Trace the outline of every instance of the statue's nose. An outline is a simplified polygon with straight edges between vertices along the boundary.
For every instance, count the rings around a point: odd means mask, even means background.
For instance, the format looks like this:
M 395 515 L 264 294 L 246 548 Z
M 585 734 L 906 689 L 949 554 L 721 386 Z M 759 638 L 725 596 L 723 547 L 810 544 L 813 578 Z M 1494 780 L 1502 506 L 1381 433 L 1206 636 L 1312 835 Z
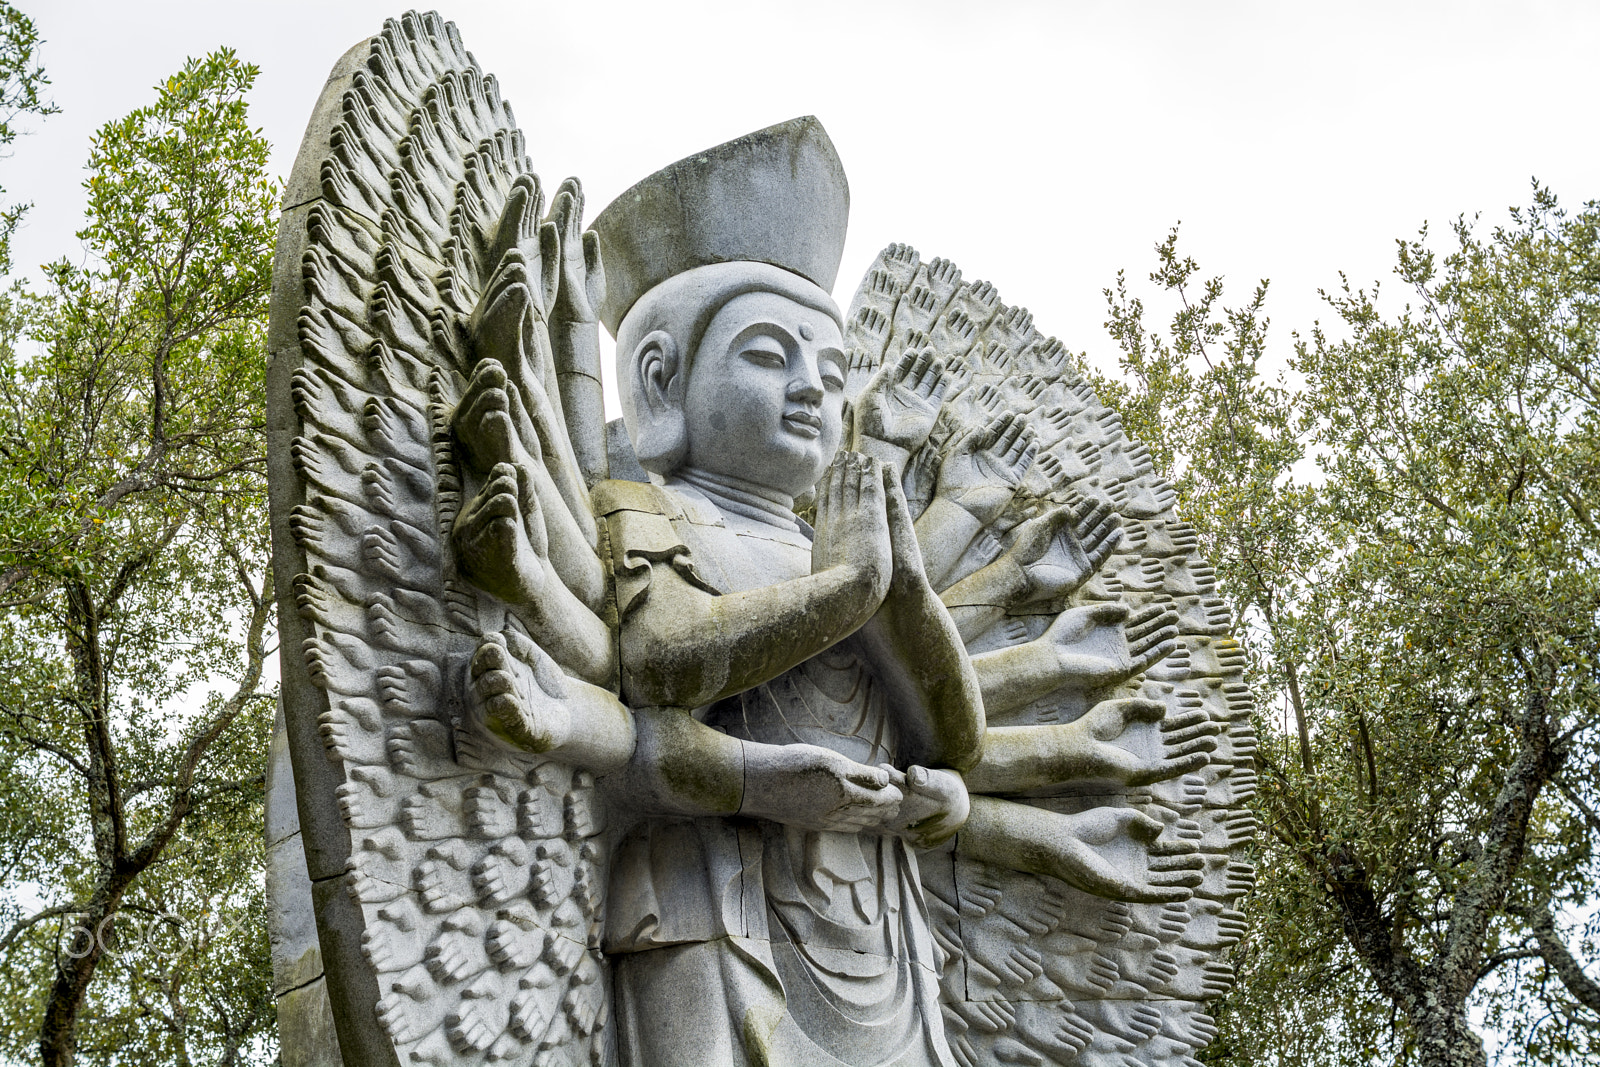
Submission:
M 819 367 L 814 359 L 805 357 L 795 361 L 795 370 L 790 380 L 787 398 L 793 401 L 811 404 L 820 404 L 824 395 L 824 389 Z

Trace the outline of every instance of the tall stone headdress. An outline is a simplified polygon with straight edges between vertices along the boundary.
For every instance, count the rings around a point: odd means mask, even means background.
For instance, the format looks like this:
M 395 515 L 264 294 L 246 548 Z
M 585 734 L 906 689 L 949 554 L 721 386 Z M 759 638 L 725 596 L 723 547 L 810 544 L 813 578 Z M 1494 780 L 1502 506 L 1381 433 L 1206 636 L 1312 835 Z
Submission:
M 843 252 L 849 211 L 848 183 L 832 142 L 817 118 L 807 116 L 772 126 L 676 162 L 634 185 L 603 210 L 594 221 L 606 264 L 607 296 L 599 311 L 601 321 L 615 337 L 626 314 L 642 296 L 670 278 L 696 268 L 735 262 L 765 263 L 794 273 L 827 293 L 833 290 Z
M 299 820 L 281 814 L 291 779 L 280 761 L 271 780 L 270 881 L 279 918 L 273 934 L 286 1063 L 324 1062 L 339 1047 L 347 1065 L 606 1064 L 614 1055 L 604 934 L 610 809 L 595 776 L 617 760 L 586 716 L 618 693 L 615 663 L 590 636 L 614 633 L 615 605 L 588 491 L 609 473 L 597 367 L 556 328 L 585 299 L 614 333 L 662 287 L 718 278 L 722 263 L 765 264 L 784 285 L 824 301 L 838 270 L 849 192 L 832 145 L 815 118 L 792 120 L 685 159 L 629 189 L 581 234 L 581 189 L 565 182 L 548 203 L 507 103 L 442 18 L 408 13 L 341 58 L 318 102 L 285 196 L 270 333 L 269 443 L 275 571 L 282 607 L 284 732 Z M 905 492 L 915 512 L 935 497 L 945 456 L 1004 431 L 1032 445 L 994 512 L 942 583 L 948 590 L 1015 547 L 1035 518 L 1067 508 L 1094 573 L 1054 598 L 1012 605 L 965 643 L 973 656 L 1038 640 L 1063 618 L 1114 619 L 1127 640 L 1127 671 L 990 716 L 991 727 L 1073 723 L 1129 697 L 1148 710 L 1111 739 L 1147 766 L 1175 768 L 1149 785 L 1073 780 L 1025 796 L 977 798 L 1016 823 L 1102 850 L 1093 870 L 1049 854 L 1004 854 L 963 836 L 920 864 L 941 960 L 941 1007 L 950 1046 L 960 1064 L 1184 1064 L 1214 1033 L 1204 1009 L 1232 980 L 1223 954 L 1243 931 L 1235 903 L 1247 887 L 1254 744 L 1242 656 L 1192 530 L 1175 515 L 1175 493 L 1079 375 L 1065 347 L 984 282 L 966 280 L 952 263 L 893 244 L 874 261 L 843 318 L 853 396 L 923 352 L 954 378 L 931 435 L 905 466 Z M 570 607 L 553 626 L 518 609 L 516 590 L 473 576 L 456 533 L 503 472 L 466 448 L 455 429 L 463 399 L 478 403 L 485 372 L 474 341 L 504 299 L 522 300 L 523 391 L 561 432 L 537 443 L 542 465 L 519 491 L 536 495 L 555 544 L 598 546 L 557 574 Z M 515 659 L 532 696 L 580 725 L 570 745 L 489 723 L 479 680 Z M 330 1007 L 338 1042 L 309 1035 Z M 292 920 L 314 912 L 314 943 Z

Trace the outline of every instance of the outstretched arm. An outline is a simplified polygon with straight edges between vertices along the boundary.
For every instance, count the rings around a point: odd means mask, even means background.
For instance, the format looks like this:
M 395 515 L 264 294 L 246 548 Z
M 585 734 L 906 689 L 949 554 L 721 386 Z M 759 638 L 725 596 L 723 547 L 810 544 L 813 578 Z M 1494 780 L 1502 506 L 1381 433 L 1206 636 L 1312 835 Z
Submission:
M 1121 683 L 1163 660 L 1177 645 L 1176 613 L 1152 603 L 1130 616 L 1125 604 L 1099 603 L 1064 611 L 1041 637 L 1028 643 L 981 654 L 972 659 L 990 715 L 996 717 L 1065 688 L 1090 691 Z
M 812 575 L 766 587 L 716 597 L 695 587 L 667 567 L 658 567 L 647 599 L 624 620 L 621 636 L 623 690 L 629 704 L 698 707 L 771 680 L 855 632 L 878 608 L 888 587 L 892 561 L 880 469 L 862 457 L 844 453 L 819 483 Z
M 1085 501 L 1075 507 L 1064 504 L 1026 522 L 1019 529 L 1011 545 L 1001 557 L 955 584 L 941 595 L 964 640 L 970 641 L 997 623 L 1009 607 L 1052 600 L 1073 592 L 1099 569 L 1122 538 L 1118 518 L 1104 502 Z
M 893 576 L 883 606 L 861 633 L 888 689 L 891 706 L 901 710 L 907 732 L 903 754 L 907 763 L 952 767 L 961 770 L 974 765 L 981 751 L 986 722 L 979 681 L 955 625 L 928 580 L 910 515 L 896 473 L 875 465 L 884 488 L 893 554 Z
M 973 796 L 968 820 L 958 839 L 964 856 L 1003 867 L 1056 877 L 1085 892 L 1108 899 L 1142 903 L 1167 903 L 1187 900 L 1203 880 L 1203 862 L 1192 842 L 1161 834 L 1163 824 L 1132 808 L 1098 807 L 1074 814 L 1062 814 L 991 797 Z
M 1162 703 L 1138 698 L 1101 702 L 1080 718 L 1068 724 L 994 728 L 987 733 L 982 760 L 963 776 L 971 790 L 980 793 L 1019 793 L 1069 782 L 1101 781 L 1119 787 L 1147 785 L 1192 773 L 1207 765 L 1221 727 L 1199 709 L 1166 719 Z M 1160 724 L 1159 743 L 1147 738 L 1140 747 L 1159 750 L 1158 756 L 1148 757 L 1115 743 L 1137 724 Z

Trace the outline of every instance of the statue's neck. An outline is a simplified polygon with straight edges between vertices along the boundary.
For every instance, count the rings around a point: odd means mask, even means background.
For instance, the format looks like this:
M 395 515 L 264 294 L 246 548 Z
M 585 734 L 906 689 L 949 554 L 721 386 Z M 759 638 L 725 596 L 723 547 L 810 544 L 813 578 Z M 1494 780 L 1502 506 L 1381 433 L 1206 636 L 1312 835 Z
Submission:
M 687 483 L 710 499 L 719 509 L 789 531 L 798 530 L 799 524 L 793 509 L 795 499 L 778 491 L 727 475 L 717 474 L 694 468 L 682 468 L 674 473 L 673 478 Z

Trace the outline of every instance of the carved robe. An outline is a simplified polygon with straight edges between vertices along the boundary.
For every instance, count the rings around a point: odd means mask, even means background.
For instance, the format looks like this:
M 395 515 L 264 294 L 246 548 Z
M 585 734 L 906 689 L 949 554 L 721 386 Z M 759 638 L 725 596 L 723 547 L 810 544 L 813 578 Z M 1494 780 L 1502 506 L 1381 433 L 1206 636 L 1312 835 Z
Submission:
M 700 1067 L 757 1064 L 773 1067 L 953 1067 L 938 1008 L 938 961 L 912 849 L 894 836 L 808 831 L 747 817 L 646 818 L 627 835 L 614 858 L 605 947 L 613 962 L 620 1052 L 624 1067 Z M 722 511 L 690 486 L 632 486 L 618 494 L 623 505 L 608 515 L 622 619 L 647 594 L 654 567 L 669 566 L 690 583 L 719 594 L 767 585 L 810 572 L 809 531 L 796 523 Z M 741 740 L 770 744 L 804 743 L 826 747 L 865 765 L 897 762 L 896 723 L 868 664 L 849 639 L 763 685 L 694 711 L 703 722 Z

